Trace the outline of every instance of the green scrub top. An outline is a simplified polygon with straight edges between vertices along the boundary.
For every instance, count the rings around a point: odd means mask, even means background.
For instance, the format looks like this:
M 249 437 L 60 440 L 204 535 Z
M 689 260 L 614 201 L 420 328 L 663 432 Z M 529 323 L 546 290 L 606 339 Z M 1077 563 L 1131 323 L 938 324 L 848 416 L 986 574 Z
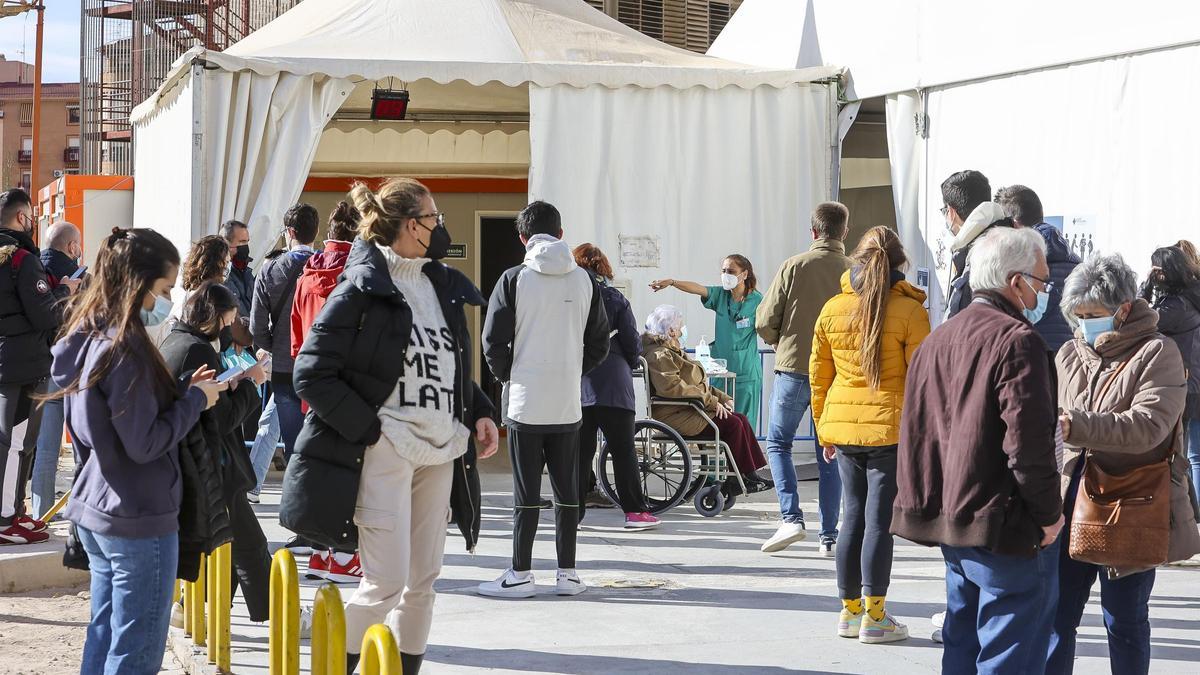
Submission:
M 702 304 L 716 314 L 716 337 L 711 349 L 711 357 L 725 359 L 729 370 L 739 376 L 737 385 L 740 390 L 744 382 L 760 383 L 762 379 L 762 367 L 758 352 L 757 334 L 755 327 L 755 314 L 763 296 L 755 289 L 740 302 L 735 302 L 732 293 L 719 286 L 711 286 L 707 288 L 708 296 Z

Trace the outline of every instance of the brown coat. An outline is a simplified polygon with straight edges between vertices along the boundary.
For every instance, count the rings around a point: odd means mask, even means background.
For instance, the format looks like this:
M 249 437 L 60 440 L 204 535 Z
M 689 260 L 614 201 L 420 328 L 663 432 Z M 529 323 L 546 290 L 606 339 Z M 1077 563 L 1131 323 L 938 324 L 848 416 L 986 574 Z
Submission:
M 732 399 L 727 394 L 710 386 L 703 367 L 696 362 L 688 359 L 678 345 L 666 338 L 645 333 L 642 337 L 643 354 L 648 366 L 648 373 L 654 394 L 661 397 L 698 399 L 709 413 L 715 413 L 717 407 Z M 651 413 L 653 418 L 668 425 L 686 437 L 700 435 L 707 427 L 706 421 L 692 407 L 665 405 L 653 405 Z
M 843 241 L 823 238 L 815 241 L 808 252 L 794 256 L 783 263 L 756 310 L 756 331 L 765 342 L 776 349 L 775 370 L 808 375 L 815 324 L 826 302 L 841 292 L 841 277 L 851 266 L 851 261 L 845 254 L 845 247 Z
M 1044 340 L 1005 298 L 981 291 L 965 309 L 930 334 L 916 351 L 908 370 L 898 452 L 897 489 L 891 532 L 921 544 L 987 548 L 997 554 L 1033 557 L 1043 535 L 1042 528 L 1055 524 L 1063 512 L 1054 442 L 1057 419 L 1051 382 L 1051 366 Z
M 1094 349 L 1079 337 L 1063 345 L 1057 357 L 1060 405 L 1070 418 L 1069 434 L 1065 439 L 1062 489 L 1065 493 L 1084 448 L 1090 450 L 1094 461 L 1106 472 L 1117 474 L 1160 461 L 1173 448 L 1169 562 L 1187 559 L 1200 552 L 1200 533 L 1189 493 L 1188 465 L 1180 422 L 1187 396 L 1186 372 L 1176 343 L 1157 332 L 1158 315 L 1142 299 L 1134 302 L 1130 315 L 1119 330 L 1100 335 Z M 1124 362 L 1128 362 L 1099 401 L 1094 400 L 1112 373 Z M 1109 570 L 1113 577 L 1144 571 L 1140 569 Z

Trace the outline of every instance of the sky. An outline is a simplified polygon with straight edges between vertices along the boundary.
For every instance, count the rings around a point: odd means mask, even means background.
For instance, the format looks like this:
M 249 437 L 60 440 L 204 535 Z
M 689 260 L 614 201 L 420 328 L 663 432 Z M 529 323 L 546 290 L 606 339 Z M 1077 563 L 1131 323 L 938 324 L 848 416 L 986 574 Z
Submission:
M 80 64 L 79 58 L 80 38 L 80 0 L 43 0 L 46 10 L 43 53 L 43 82 L 79 82 Z M 32 11 L 13 17 L 0 18 L 0 51 L 9 60 L 20 60 L 33 63 L 35 55 L 36 33 L 36 14 Z

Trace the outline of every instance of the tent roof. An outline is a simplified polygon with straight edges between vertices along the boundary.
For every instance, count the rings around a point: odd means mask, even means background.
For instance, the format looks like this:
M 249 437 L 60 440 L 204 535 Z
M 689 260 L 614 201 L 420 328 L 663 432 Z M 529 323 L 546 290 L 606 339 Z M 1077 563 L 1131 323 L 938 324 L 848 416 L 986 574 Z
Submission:
M 1200 3 L 1171 0 L 1053 0 L 1011 0 L 1002 4 L 948 0 L 746 0 L 710 49 L 708 54 L 766 67 L 795 69 L 833 63 L 848 69 L 857 98 L 865 98 L 921 88 L 947 85 L 1151 50 L 1200 43 Z
M 838 76 L 841 69 L 822 67 L 801 71 L 750 66 L 671 47 L 631 29 L 579 0 L 307 0 L 221 53 L 195 48 L 182 57 L 154 99 L 168 89 L 185 73 L 187 64 L 199 58 L 228 71 L 251 71 L 266 75 L 282 72 L 372 80 L 394 77 L 403 81 L 429 79 L 442 84 L 460 80 L 476 85 L 495 81 L 512 87 L 531 82 L 540 85 L 674 87 L 781 87 Z

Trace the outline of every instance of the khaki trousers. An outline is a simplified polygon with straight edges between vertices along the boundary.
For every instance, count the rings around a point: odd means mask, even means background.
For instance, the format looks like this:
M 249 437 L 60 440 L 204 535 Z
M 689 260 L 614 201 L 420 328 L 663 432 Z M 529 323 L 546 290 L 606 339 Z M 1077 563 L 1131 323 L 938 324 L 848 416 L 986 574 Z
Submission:
M 441 571 L 454 463 L 418 467 L 399 455 L 389 442 L 367 448 L 355 515 L 364 578 L 345 606 L 347 652 L 358 654 L 365 631 L 373 624 L 385 622 L 396 637 L 401 652 L 417 655 L 425 652 L 431 625 L 435 593 L 432 586 Z

